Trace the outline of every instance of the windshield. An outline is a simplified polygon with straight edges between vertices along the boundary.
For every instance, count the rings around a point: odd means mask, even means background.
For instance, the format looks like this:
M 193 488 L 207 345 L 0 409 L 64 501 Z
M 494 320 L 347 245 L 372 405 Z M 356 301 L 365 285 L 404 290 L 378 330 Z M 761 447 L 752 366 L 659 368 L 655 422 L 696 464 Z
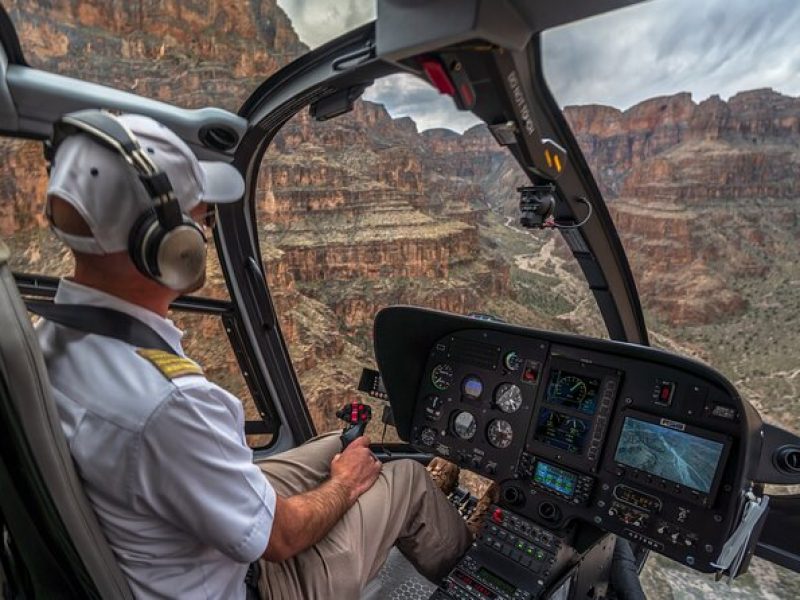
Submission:
M 543 40 L 544 74 L 601 187 L 636 277 L 652 344 L 697 357 L 723 372 L 766 419 L 800 432 L 799 382 L 800 322 L 798 315 L 800 268 L 796 258 L 800 229 L 800 48 L 796 32 L 800 22 L 800 6 L 793 2 L 697 2 L 672 1 L 647 3 L 545 33 Z M 749 574 L 737 580 L 731 592 L 659 556 L 649 562 L 643 576 L 649 598 L 794 597 L 800 577 L 756 558 Z
M 483 125 L 460 131 L 438 127 L 422 131 L 410 117 L 392 117 L 384 105 L 361 100 L 350 114 L 317 124 L 304 110 L 283 127 L 262 160 L 257 199 L 260 243 L 282 327 L 305 397 L 319 431 L 338 427 L 334 412 L 342 403 L 360 397 L 354 392 L 363 366 L 372 366 L 372 324 L 377 311 L 388 305 L 409 304 L 463 314 L 471 314 L 534 327 L 603 336 L 605 330 L 595 302 L 567 246 L 555 231 L 531 233 L 518 226 L 517 189 L 526 179 L 512 157 L 499 147 Z M 379 440 L 383 434 L 380 420 L 375 419 L 371 433 Z M 405 85 L 403 78 L 394 77 L 399 87 Z

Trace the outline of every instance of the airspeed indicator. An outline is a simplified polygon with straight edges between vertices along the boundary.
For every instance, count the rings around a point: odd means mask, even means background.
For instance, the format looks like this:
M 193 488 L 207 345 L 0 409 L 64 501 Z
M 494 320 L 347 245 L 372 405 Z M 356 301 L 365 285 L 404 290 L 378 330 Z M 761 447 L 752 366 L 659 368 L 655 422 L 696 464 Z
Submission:
M 446 364 L 445 362 L 434 367 L 431 374 L 431 382 L 437 389 L 443 391 L 449 388 L 452 383 L 454 374 L 452 365 Z

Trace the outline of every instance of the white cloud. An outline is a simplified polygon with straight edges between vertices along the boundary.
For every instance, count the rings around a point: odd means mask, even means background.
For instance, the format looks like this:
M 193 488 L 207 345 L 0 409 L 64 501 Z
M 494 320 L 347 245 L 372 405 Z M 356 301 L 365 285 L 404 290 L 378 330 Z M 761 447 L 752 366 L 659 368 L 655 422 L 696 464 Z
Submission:
M 631 7 L 547 32 L 543 35 L 543 51 L 546 77 L 555 97 L 561 105 L 596 103 L 626 108 L 646 98 L 686 91 L 692 92 L 697 100 L 716 94 L 727 97 L 744 90 L 767 86 L 791 95 L 800 94 L 800 3 L 794 0 L 661 0 Z
M 393 117 L 410 116 L 416 123 L 420 131 L 432 128 L 444 127 L 460 132 L 480 122 L 471 112 L 458 110 L 450 96 L 442 95 L 428 83 L 412 75 L 398 74 L 379 80 L 365 92 L 364 98 L 385 105 Z
M 344 33 L 368 22 L 375 18 L 374 0 L 278 0 L 278 5 L 288 14 L 301 40 L 312 48 L 320 45 Z
M 796 0 L 655 0 L 546 32 L 543 39 L 546 77 L 556 99 L 562 105 L 596 103 L 626 108 L 649 97 L 692 91 L 696 101 L 715 93 L 727 97 L 744 90 L 767 86 L 791 95 L 800 95 L 800 3 Z M 424 82 L 411 76 L 403 75 L 380 80 L 365 93 L 365 98 L 385 104 L 392 116 L 411 116 L 420 130 L 442 126 L 461 132 L 479 121 L 470 113 L 458 111 L 449 97 L 442 96 Z M 279 4 L 289 15 L 302 41 L 314 47 L 374 18 L 374 0 L 279 0 Z

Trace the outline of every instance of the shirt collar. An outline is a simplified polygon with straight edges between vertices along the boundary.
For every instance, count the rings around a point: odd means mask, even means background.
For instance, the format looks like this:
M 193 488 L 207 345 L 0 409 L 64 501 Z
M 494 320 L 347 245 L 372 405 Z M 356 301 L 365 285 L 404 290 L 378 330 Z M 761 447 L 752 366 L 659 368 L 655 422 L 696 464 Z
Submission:
M 175 326 L 173 322 L 143 307 L 126 301 L 118 297 L 67 279 L 61 279 L 54 301 L 58 304 L 79 304 L 113 309 L 135 318 L 151 328 L 157 333 L 181 356 L 185 356 L 181 344 L 183 332 Z

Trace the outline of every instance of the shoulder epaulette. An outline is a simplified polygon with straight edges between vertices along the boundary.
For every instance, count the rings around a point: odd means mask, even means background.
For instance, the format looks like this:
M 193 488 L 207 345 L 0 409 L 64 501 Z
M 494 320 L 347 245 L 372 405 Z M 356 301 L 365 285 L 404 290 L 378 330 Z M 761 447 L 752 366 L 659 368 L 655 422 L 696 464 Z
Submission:
M 181 377 L 191 375 L 204 375 L 203 369 L 195 362 L 187 358 L 178 356 L 174 354 L 160 350 L 153 349 L 139 348 L 135 352 L 155 366 L 169 381 Z

